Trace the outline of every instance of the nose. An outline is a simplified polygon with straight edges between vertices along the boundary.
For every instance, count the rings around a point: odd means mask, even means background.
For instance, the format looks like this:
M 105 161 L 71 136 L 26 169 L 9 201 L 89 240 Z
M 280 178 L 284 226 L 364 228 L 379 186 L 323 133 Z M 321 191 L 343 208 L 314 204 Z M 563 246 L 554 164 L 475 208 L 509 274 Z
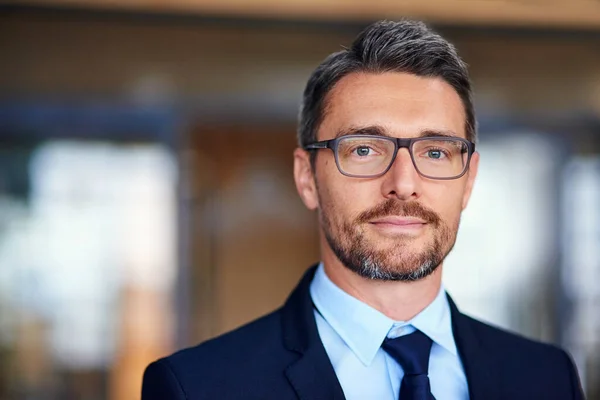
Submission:
M 390 168 L 383 177 L 382 186 L 382 195 L 387 198 L 395 198 L 404 201 L 414 200 L 420 197 L 421 193 L 421 177 L 415 168 L 407 148 L 400 148 Z

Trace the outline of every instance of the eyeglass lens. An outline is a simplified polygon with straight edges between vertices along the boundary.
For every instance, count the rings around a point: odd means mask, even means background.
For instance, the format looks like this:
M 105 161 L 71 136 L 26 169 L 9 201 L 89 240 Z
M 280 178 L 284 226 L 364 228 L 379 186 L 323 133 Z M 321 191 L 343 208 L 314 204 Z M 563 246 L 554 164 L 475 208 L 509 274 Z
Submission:
M 348 136 L 341 138 L 337 144 L 337 154 L 339 166 L 343 173 L 355 176 L 372 176 L 384 173 L 394 160 L 395 142 L 387 138 L 381 138 Z M 415 141 L 410 149 L 416 168 L 420 174 L 434 178 L 449 178 L 461 175 L 464 171 L 468 156 L 468 149 L 466 143 L 462 141 L 450 138 L 446 139 L 427 139 Z

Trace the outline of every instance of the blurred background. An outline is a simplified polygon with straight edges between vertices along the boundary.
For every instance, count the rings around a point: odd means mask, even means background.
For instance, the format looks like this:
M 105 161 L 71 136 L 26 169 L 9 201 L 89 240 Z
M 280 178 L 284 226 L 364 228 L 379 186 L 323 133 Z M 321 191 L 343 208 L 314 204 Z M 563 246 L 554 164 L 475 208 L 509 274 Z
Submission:
M 127 400 L 139 398 L 143 368 L 154 359 L 222 333 L 280 306 L 305 269 L 318 260 L 316 216 L 305 210 L 293 186 L 292 161 L 298 103 L 308 75 L 326 55 L 347 45 L 362 28 L 376 19 L 423 18 L 455 44 L 471 68 L 480 128 L 481 169 L 470 206 L 463 217 L 457 245 L 445 265 L 445 283 L 462 311 L 530 337 L 566 347 L 576 360 L 588 398 L 600 400 L 600 5 L 596 0 L 430 0 L 426 1 L 258 0 L 119 0 L 21 0 L 0 5 L 0 400 Z

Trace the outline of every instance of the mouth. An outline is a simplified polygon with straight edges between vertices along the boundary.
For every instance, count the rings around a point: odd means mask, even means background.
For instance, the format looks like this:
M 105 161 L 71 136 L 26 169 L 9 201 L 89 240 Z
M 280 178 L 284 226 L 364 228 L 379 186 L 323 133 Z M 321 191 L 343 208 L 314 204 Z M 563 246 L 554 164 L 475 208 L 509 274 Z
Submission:
M 393 234 L 417 234 L 428 224 L 425 220 L 418 218 L 412 217 L 387 216 L 387 217 L 375 219 L 368 223 L 380 231 Z
M 380 225 L 411 226 L 412 225 L 425 225 L 426 221 L 422 219 L 413 217 L 386 216 L 388 217 L 379 218 L 374 220 L 370 222 L 371 224 Z

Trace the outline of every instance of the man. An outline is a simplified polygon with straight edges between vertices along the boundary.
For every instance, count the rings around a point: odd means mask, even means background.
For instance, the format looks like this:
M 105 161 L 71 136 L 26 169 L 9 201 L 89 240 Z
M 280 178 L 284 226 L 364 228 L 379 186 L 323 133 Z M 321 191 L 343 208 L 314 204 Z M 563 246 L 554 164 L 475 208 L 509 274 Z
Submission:
M 309 209 L 318 211 L 322 262 L 309 270 L 282 308 L 235 331 L 152 363 L 145 371 L 142 400 L 175 399 L 399 399 L 404 400 L 583 399 L 576 369 L 565 351 L 494 328 L 461 314 L 441 286 L 442 264 L 455 243 L 461 212 L 467 205 L 477 173 L 479 156 L 475 151 L 475 118 L 467 69 L 452 45 L 419 22 L 376 22 L 360 34 L 350 48 L 331 55 L 312 73 L 305 90 L 299 124 L 299 147 L 294 154 L 294 176 L 300 197 Z

